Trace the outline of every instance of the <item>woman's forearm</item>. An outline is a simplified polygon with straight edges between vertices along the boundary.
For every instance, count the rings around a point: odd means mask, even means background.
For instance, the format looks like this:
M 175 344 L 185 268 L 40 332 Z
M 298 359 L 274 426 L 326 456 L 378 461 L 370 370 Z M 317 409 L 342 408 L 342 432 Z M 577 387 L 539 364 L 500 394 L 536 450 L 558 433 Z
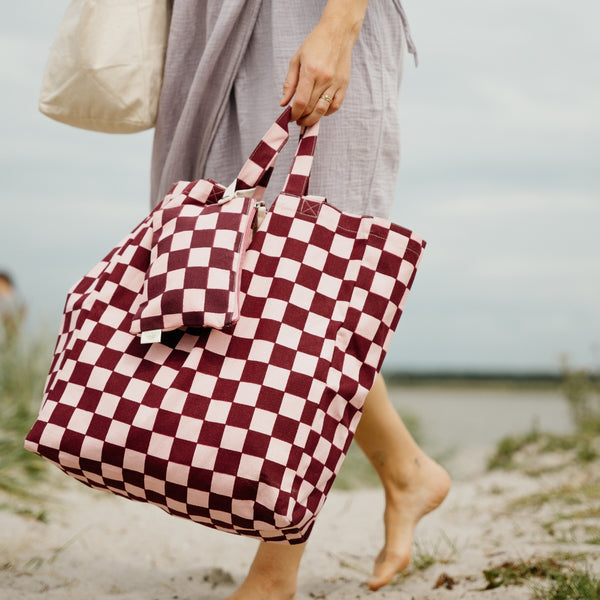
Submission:
M 353 45 L 359 35 L 366 12 L 369 0 L 328 0 L 321 17 L 320 22 L 327 26 L 330 30 L 346 36 Z

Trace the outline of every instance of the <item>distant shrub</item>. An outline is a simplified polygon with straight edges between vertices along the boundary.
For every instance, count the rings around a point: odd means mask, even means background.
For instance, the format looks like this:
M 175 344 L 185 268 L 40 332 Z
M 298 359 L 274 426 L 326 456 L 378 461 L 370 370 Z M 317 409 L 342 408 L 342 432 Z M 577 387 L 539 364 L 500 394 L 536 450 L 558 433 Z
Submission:
M 574 370 L 568 367 L 567 361 L 563 361 L 561 390 L 568 403 L 573 421 L 578 433 L 600 434 L 600 379 L 598 375 L 582 368 Z

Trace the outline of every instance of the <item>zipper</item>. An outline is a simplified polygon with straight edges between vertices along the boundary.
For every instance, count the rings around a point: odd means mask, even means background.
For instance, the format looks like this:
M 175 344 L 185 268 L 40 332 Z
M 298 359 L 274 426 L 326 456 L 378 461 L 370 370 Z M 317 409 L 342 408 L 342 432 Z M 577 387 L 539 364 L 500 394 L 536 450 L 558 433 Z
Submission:
M 243 262 L 246 251 L 252 240 L 253 234 L 260 225 L 257 225 L 258 221 L 262 224 L 266 211 L 266 205 L 262 200 L 250 205 L 250 209 L 247 215 L 248 221 L 244 229 L 244 232 L 239 249 L 239 264 L 237 265 L 235 302 L 234 313 L 239 317 L 241 309 L 241 278 Z

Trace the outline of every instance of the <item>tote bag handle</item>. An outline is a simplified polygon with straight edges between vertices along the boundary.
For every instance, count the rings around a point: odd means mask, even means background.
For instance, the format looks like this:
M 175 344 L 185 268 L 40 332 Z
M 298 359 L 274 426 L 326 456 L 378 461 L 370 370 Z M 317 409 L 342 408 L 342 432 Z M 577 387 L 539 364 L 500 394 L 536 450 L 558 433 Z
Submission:
M 257 188 L 253 196 L 258 202 L 262 199 L 279 153 L 289 138 L 289 124 L 291 113 L 291 107 L 287 107 L 269 129 L 259 142 L 237 176 L 235 190 L 241 190 Z M 284 185 L 283 193 L 298 196 L 307 195 L 309 181 L 319 128 L 319 122 L 308 128 L 302 128 L 298 145 L 290 170 Z
M 300 197 L 305 196 L 308 192 L 310 174 L 315 154 L 317 138 L 319 130 L 319 121 L 308 128 L 302 128 L 298 145 L 290 170 L 284 185 L 283 194 L 292 195 Z
M 276 160 L 281 150 L 289 138 L 289 122 L 291 114 L 291 107 L 287 107 L 261 139 L 240 171 L 236 179 L 235 190 L 243 190 L 257 188 L 253 196 L 257 201 L 261 201 L 270 178 Z

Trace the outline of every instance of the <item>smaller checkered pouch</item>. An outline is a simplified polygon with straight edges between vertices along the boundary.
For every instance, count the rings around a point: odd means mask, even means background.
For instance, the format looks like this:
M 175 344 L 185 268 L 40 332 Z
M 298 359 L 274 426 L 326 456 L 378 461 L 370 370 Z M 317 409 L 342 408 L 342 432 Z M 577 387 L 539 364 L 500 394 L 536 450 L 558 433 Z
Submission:
M 159 209 L 152 214 L 153 235 L 149 268 L 138 300 L 139 306 L 132 320 L 131 333 L 141 334 L 143 341 L 158 341 L 162 332 L 184 327 L 208 327 L 221 329 L 238 321 L 240 314 L 240 282 L 242 258 L 252 238 L 252 226 L 256 211 L 256 200 L 241 193 L 225 194 L 219 201 L 213 193 L 213 185 L 207 181 L 202 181 L 187 193 L 170 194 Z

